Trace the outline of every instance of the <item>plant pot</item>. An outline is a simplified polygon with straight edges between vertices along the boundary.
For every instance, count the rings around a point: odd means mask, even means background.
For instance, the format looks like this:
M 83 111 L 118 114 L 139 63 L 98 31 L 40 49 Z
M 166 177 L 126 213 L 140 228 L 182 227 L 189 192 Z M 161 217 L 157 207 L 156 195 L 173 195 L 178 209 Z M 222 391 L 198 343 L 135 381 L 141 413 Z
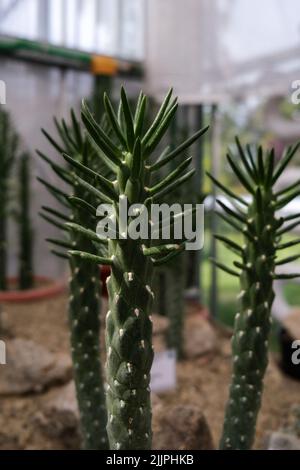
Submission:
M 100 275 L 102 286 L 102 296 L 106 298 L 108 298 L 108 293 L 106 283 L 107 279 L 110 275 L 111 270 L 109 266 L 103 265 L 101 265 L 100 268 Z
M 11 288 L 6 291 L 0 291 L 0 302 L 31 302 L 53 297 L 60 294 L 65 291 L 66 287 L 66 282 L 63 280 L 59 280 L 57 281 L 47 277 L 43 276 L 34 276 L 34 282 L 36 286 L 31 289 L 23 290 L 18 290 L 13 288 L 17 286 L 18 278 L 9 278 L 8 283 Z

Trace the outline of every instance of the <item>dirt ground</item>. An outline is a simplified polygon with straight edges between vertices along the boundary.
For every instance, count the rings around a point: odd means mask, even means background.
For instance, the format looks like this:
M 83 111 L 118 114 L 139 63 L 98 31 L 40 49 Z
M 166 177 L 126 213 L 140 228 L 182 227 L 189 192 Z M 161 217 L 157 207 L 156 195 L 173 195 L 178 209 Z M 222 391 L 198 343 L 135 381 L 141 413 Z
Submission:
M 230 345 L 228 333 L 216 327 L 216 349 L 197 358 L 181 361 L 178 365 L 178 385 L 176 390 L 160 395 L 162 402 L 169 405 L 187 404 L 196 405 L 202 409 L 211 429 L 215 445 L 217 445 L 221 430 L 230 374 Z M 69 348 L 67 320 L 67 295 L 60 295 L 53 299 L 23 304 L 6 303 L 3 307 L 8 329 L 14 336 L 32 340 L 47 347 L 52 352 L 68 352 Z M 34 417 L 54 392 L 53 387 L 47 391 L 33 395 L 0 398 L 0 430 L 5 429 L 5 433 L 0 433 L 0 449 L 23 449 L 38 448 L 42 449 L 53 448 L 53 444 L 34 433 Z M 262 409 L 259 416 L 255 448 L 261 448 L 266 432 L 278 430 L 291 424 L 295 406 L 300 405 L 300 382 L 288 378 L 281 373 L 276 362 L 276 358 L 271 357 L 265 383 Z M 190 308 L 187 314 L 187 323 L 192 322 L 199 313 Z M 64 443 L 61 448 L 67 448 L 68 444 Z M 70 443 L 70 449 L 75 444 Z

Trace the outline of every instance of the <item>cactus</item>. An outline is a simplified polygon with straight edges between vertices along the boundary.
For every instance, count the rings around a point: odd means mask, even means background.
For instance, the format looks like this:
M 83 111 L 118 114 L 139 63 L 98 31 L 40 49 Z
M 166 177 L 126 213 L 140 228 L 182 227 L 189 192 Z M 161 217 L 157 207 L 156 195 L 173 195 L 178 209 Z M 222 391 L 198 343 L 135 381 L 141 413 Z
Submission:
M 81 427 L 84 449 L 108 449 L 106 426 L 107 420 L 99 341 L 100 332 L 101 288 L 99 267 L 79 258 L 69 258 L 65 249 L 78 249 L 95 253 L 95 237 L 91 242 L 73 221 L 78 221 L 85 226 L 87 231 L 94 227 L 95 215 L 90 210 L 90 205 L 94 199 L 73 179 L 69 168 L 67 169 L 50 160 L 44 153 L 37 153 L 47 162 L 55 173 L 69 186 L 71 194 L 67 194 L 44 180 L 39 179 L 59 201 L 64 209 L 65 204 L 70 214 L 66 215 L 49 207 L 43 207 L 42 217 L 59 228 L 68 235 L 65 240 L 47 239 L 52 245 L 59 247 L 60 251 L 53 249 L 52 253 L 69 259 L 71 274 L 69 287 L 70 291 L 69 304 L 69 322 L 71 334 L 70 338 L 76 391 L 80 414 Z M 90 162 L 103 172 L 101 161 L 95 156 L 95 151 L 83 134 L 76 117 L 72 109 L 71 114 L 72 127 L 68 128 L 64 120 L 60 123 L 55 119 L 55 124 L 63 144 L 58 143 L 47 132 L 43 131 L 48 140 L 60 154 L 66 152 L 78 161 L 86 164 Z M 85 202 L 85 206 L 80 205 L 83 198 Z
M 233 202 L 233 208 L 218 200 L 222 210 L 219 215 L 234 228 L 243 234 L 245 245 L 241 246 L 222 235 L 216 235 L 217 239 L 222 242 L 240 258 L 233 269 L 216 261 L 215 264 L 226 272 L 240 279 L 241 291 L 239 297 L 240 306 L 235 318 L 234 331 L 232 341 L 233 371 L 220 446 L 221 449 L 230 449 L 243 450 L 251 448 L 254 439 L 257 416 L 260 408 L 264 376 L 268 361 L 268 342 L 271 323 L 271 308 L 274 297 L 273 286 L 273 279 L 292 278 L 300 274 L 280 274 L 275 271 L 276 267 L 300 257 L 294 256 L 277 260 L 279 251 L 298 242 L 281 243 L 281 236 L 299 224 L 299 220 L 294 221 L 300 214 L 282 218 L 276 217 L 276 211 L 282 208 L 299 194 L 298 182 L 276 193 L 273 186 L 298 149 L 299 144 L 289 148 L 283 158 L 275 166 L 273 150 L 264 153 L 260 146 L 254 155 L 249 145 L 245 150 L 237 138 L 237 146 L 242 165 L 238 164 L 231 154 L 227 155 L 228 162 L 237 178 L 249 194 L 249 202 L 223 185 L 210 175 L 209 176 L 220 189 L 228 195 Z
M 0 290 L 7 290 L 7 228 L 8 206 L 10 199 L 10 194 L 9 181 L 18 146 L 18 137 L 13 128 L 9 114 L 2 109 L 0 109 L 0 199 L 1 203 L 0 208 L 0 221 L 1 219 L 0 228 Z
M 32 248 L 32 242 L 33 232 L 30 219 L 30 173 L 29 168 L 30 158 L 28 154 L 22 153 L 19 165 L 19 209 L 20 211 L 18 219 L 20 228 L 20 240 L 19 271 L 19 289 L 30 289 L 33 285 L 33 271 Z
M 153 295 L 151 284 L 153 267 L 168 261 L 184 250 L 184 244 L 161 244 L 151 247 L 151 240 L 126 238 L 122 234 L 123 226 L 117 226 L 117 230 L 121 237 L 107 239 L 107 252 L 101 249 L 97 255 L 77 250 L 69 251 L 72 256 L 111 266 L 111 275 L 108 280 L 109 308 L 106 322 L 107 386 L 108 436 L 111 449 L 130 450 L 150 449 L 152 434 L 151 428 L 150 381 L 150 371 L 153 358 L 152 329 L 150 310 Z M 178 147 L 155 162 L 151 161 L 151 156 L 165 133 L 177 109 L 177 100 L 171 101 L 172 91 L 169 92 L 152 124 L 147 131 L 143 133 L 143 124 L 146 106 L 146 96 L 141 92 L 133 117 L 124 89 L 122 87 L 119 111 L 117 116 L 107 96 L 103 96 L 107 116 L 119 145 L 116 145 L 95 120 L 84 104 L 82 110 L 82 119 L 90 136 L 101 151 L 101 156 L 116 175 L 113 183 L 98 173 L 94 174 L 89 167 L 79 166 L 77 162 L 73 161 L 74 168 L 86 173 L 85 178 L 77 176 L 77 182 L 96 196 L 99 202 L 108 202 L 115 206 L 115 215 L 118 221 L 120 204 L 127 197 L 128 206 L 137 203 L 149 208 L 152 202 L 160 201 L 162 197 L 185 182 L 193 175 L 194 170 L 184 173 L 190 162 L 190 158 L 186 159 L 162 181 L 151 187 L 151 177 L 154 172 L 180 154 L 207 130 L 203 128 Z M 146 211 L 148 227 L 150 225 L 149 215 Z

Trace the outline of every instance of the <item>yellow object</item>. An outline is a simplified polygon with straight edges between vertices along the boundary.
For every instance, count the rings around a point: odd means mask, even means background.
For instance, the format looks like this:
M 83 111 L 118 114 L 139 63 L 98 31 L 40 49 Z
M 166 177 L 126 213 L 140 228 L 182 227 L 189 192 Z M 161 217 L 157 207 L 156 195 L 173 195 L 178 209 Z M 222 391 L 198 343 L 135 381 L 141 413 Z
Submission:
M 118 65 L 117 60 L 114 59 L 110 57 L 97 55 L 93 55 L 91 61 L 91 72 L 96 75 L 98 74 L 107 75 L 114 75 L 116 74 L 118 69 Z

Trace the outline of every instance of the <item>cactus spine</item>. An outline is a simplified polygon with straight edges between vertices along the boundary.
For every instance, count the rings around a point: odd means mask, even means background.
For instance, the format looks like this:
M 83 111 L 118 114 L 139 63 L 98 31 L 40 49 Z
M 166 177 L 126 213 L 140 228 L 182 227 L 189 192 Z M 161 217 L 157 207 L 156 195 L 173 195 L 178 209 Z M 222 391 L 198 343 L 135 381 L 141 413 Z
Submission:
M 111 449 L 130 450 L 151 449 L 151 440 L 150 371 L 153 357 L 152 340 L 152 326 L 150 312 L 153 294 L 151 286 L 153 266 L 161 264 L 178 254 L 184 249 L 184 244 L 161 244 L 155 247 L 151 246 L 151 240 L 126 238 L 123 235 L 123 227 L 117 223 L 117 231 L 122 237 L 108 239 L 107 253 L 100 252 L 97 257 L 75 250 L 71 251 L 72 255 L 111 266 L 111 275 L 108 281 L 109 303 L 106 326 L 107 376 L 107 401 L 108 421 L 107 430 Z M 127 197 L 128 205 L 141 204 L 149 208 L 152 202 L 160 200 L 163 195 L 170 192 L 192 176 L 193 171 L 184 172 L 191 160 L 186 158 L 167 178 L 151 187 L 151 174 L 177 156 L 196 140 L 206 129 L 201 130 L 177 148 L 167 154 L 161 159 L 151 164 L 150 157 L 165 133 L 178 107 L 175 99 L 172 103 L 170 90 L 153 123 L 147 132 L 142 132 L 146 103 L 146 98 L 141 92 L 133 118 L 125 92 L 122 87 L 118 118 L 107 96 L 103 97 L 107 116 L 118 141 L 118 147 L 97 123 L 84 104 L 82 110 L 82 119 L 90 136 L 103 153 L 101 154 L 116 176 L 113 182 L 102 177 L 99 173 L 93 176 L 89 168 L 85 168 L 87 181 L 77 177 L 78 183 L 90 189 L 93 194 L 97 195 L 99 202 L 108 202 L 113 204 L 118 222 L 120 205 Z M 146 212 L 148 228 L 150 225 L 149 214 Z M 86 183 L 93 178 L 93 184 Z
M 28 154 L 25 153 L 21 156 L 19 168 L 19 209 L 20 211 L 19 216 L 20 236 L 19 279 L 19 289 L 30 289 L 33 285 L 33 273 L 32 242 L 33 232 L 30 219 L 30 172 L 29 168 L 30 158 Z
M 10 196 L 9 181 L 17 150 L 18 144 L 18 138 L 13 129 L 9 114 L 2 109 L 0 111 L 0 202 L 1 200 L 0 209 L 0 221 L 1 219 L 0 228 L 0 290 L 6 290 L 7 286 L 7 229 L 8 207 L 10 200 Z
M 83 448 L 88 449 L 106 450 L 108 446 L 106 427 L 107 416 L 106 411 L 102 368 L 101 364 L 99 339 L 100 335 L 101 285 L 99 277 L 99 265 L 74 257 L 70 258 L 66 253 L 66 249 L 77 249 L 95 253 L 95 237 L 93 241 L 85 235 L 94 225 L 95 218 L 94 213 L 90 210 L 92 198 L 73 178 L 69 168 L 67 169 L 54 162 L 42 153 L 38 152 L 41 157 L 49 164 L 52 169 L 70 188 L 70 194 L 65 193 L 45 180 L 40 180 L 61 204 L 63 209 L 67 204 L 69 215 L 65 214 L 45 206 L 41 215 L 49 222 L 61 229 L 68 236 L 64 239 L 47 239 L 51 244 L 64 250 L 57 251 L 53 248 L 52 253 L 69 259 L 71 274 L 69 286 L 70 293 L 69 302 L 69 313 L 70 337 L 76 394 L 80 413 L 81 430 L 83 439 Z M 72 127 L 69 129 L 63 120 L 61 124 L 55 119 L 56 128 L 62 140 L 62 144 L 56 142 L 47 132 L 43 131 L 46 137 L 59 153 L 67 152 L 75 156 L 76 161 L 84 163 L 90 160 L 99 167 L 99 162 L 92 147 L 83 135 L 75 114 L 71 110 Z M 85 232 L 78 230 L 78 226 L 74 220 L 79 222 L 87 228 Z M 80 203 L 84 198 L 85 206 Z
M 294 191 L 294 184 L 277 194 L 273 188 L 276 181 L 297 150 L 298 145 L 289 149 L 278 165 L 274 165 L 274 154 L 273 150 L 264 154 L 260 146 L 254 156 L 248 146 L 246 152 L 237 138 L 238 151 L 243 166 L 239 165 L 229 153 L 227 156 L 228 162 L 238 179 L 251 196 L 249 203 L 225 187 L 210 175 L 214 182 L 232 199 L 238 202 L 234 210 L 218 200 L 222 210 L 219 214 L 224 220 L 244 235 L 244 245 L 240 246 L 226 237 L 219 235 L 215 237 L 240 257 L 234 263 L 236 270 L 217 262 L 217 266 L 240 279 L 241 291 L 239 297 L 240 309 L 235 318 L 234 332 L 232 340 L 233 371 L 220 448 L 225 449 L 245 450 L 251 448 L 254 439 L 257 416 L 260 408 L 263 388 L 263 380 L 268 361 L 268 341 L 271 323 L 271 308 L 274 297 L 273 286 L 273 279 L 297 276 L 293 275 L 275 274 L 276 265 L 281 265 L 297 258 L 299 256 L 277 260 L 277 251 L 287 246 L 279 243 L 281 236 L 300 222 L 294 222 L 283 227 L 284 222 L 297 217 L 276 218 L 276 210 L 281 208 L 299 194 L 299 190 Z

